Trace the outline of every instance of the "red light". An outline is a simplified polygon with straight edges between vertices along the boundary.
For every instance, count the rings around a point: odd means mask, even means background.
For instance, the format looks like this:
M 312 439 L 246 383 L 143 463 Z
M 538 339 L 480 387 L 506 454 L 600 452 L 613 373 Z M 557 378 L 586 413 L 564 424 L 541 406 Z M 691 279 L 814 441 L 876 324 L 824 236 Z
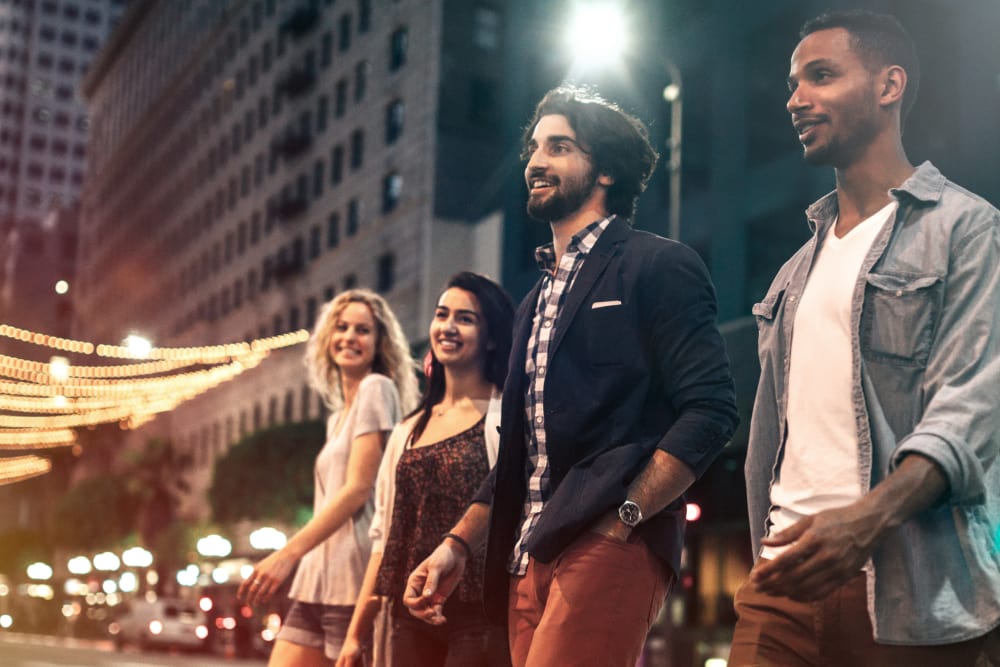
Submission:
M 696 503 L 687 503 L 686 508 L 686 520 L 690 522 L 696 521 L 700 518 L 702 514 L 702 510 L 700 506 Z
M 243 618 L 250 618 L 253 616 L 253 612 L 252 608 L 248 605 L 243 605 L 240 609 L 240 613 Z

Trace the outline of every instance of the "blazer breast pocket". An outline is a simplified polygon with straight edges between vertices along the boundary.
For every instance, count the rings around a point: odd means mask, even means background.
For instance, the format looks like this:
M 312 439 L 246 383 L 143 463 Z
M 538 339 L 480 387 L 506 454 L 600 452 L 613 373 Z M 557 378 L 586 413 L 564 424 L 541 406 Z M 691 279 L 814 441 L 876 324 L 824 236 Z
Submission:
M 592 302 L 586 321 L 586 333 L 588 354 L 591 364 L 601 366 L 623 364 L 627 352 L 624 348 L 623 341 L 627 338 L 624 334 L 628 325 L 623 320 L 625 309 L 621 300 L 601 300 Z

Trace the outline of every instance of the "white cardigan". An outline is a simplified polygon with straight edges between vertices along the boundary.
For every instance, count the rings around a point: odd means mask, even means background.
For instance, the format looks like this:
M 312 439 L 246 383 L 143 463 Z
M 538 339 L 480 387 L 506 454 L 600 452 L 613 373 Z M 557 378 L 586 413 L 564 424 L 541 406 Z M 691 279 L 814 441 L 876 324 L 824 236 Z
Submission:
M 395 494 L 396 472 L 399 460 L 405 450 L 408 438 L 419 415 L 414 415 L 395 426 L 390 434 L 378 473 L 375 488 L 375 509 L 369 531 L 373 553 L 383 553 L 385 543 L 390 532 Z M 489 403 L 485 419 L 485 444 L 490 470 L 495 465 L 499 443 L 500 406 L 501 400 L 500 392 L 494 391 Z

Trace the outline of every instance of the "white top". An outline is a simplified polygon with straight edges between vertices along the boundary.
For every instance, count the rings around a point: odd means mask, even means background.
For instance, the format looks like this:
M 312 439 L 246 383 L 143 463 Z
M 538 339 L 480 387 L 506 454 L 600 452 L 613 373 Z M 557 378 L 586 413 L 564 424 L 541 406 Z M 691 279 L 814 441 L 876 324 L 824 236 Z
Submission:
M 373 502 L 370 497 L 363 507 L 331 535 L 303 557 L 290 589 L 289 597 L 303 602 L 353 606 L 356 602 L 371 550 L 368 532 L 373 510 Z M 389 377 L 372 372 L 361 381 L 355 400 L 346 415 L 339 432 L 334 430 L 341 411 L 332 413 L 327 422 L 327 441 L 317 457 L 314 476 L 315 483 L 314 514 L 319 512 L 345 483 L 350 449 L 355 439 L 368 433 L 390 431 L 401 417 L 400 400 L 395 386 Z
M 375 513 L 370 524 L 371 551 L 379 553 L 384 553 L 384 546 L 390 532 L 395 494 L 396 470 L 400 459 L 406 448 L 407 441 L 418 416 L 414 414 L 395 428 L 391 434 L 379 470 L 375 490 Z M 501 404 L 500 394 L 495 391 L 488 405 L 485 421 L 485 442 L 488 464 L 491 469 L 496 463 L 499 441 L 500 408 Z
M 854 386 L 851 317 L 853 295 L 862 263 L 879 231 L 896 210 L 895 200 L 860 223 L 841 239 L 834 234 L 835 224 L 830 227 L 815 258 L 795 316 L 790 353 L 787 417 L 787 437 L 778 476 L 771 488 L 770 535 L 786 529 L 804 517 L 829 509 L 846 506 L 861 497 L 858 443 L 852 394 Z M 773 558 L 785 549 L 763 547 L 761 557 Z

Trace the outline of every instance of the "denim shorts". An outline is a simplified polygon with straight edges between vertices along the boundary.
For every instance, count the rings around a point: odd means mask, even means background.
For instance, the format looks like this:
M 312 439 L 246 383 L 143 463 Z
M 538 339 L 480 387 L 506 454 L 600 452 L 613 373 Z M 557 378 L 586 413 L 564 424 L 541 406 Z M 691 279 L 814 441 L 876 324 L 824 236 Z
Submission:
M 353 612 L 353 606 L 342 606 L 303 602 L 298 600 L 293 600 L 276 639 L 312 648 L 323 649 L 327 659 L 336 660 L 342 648 Z

